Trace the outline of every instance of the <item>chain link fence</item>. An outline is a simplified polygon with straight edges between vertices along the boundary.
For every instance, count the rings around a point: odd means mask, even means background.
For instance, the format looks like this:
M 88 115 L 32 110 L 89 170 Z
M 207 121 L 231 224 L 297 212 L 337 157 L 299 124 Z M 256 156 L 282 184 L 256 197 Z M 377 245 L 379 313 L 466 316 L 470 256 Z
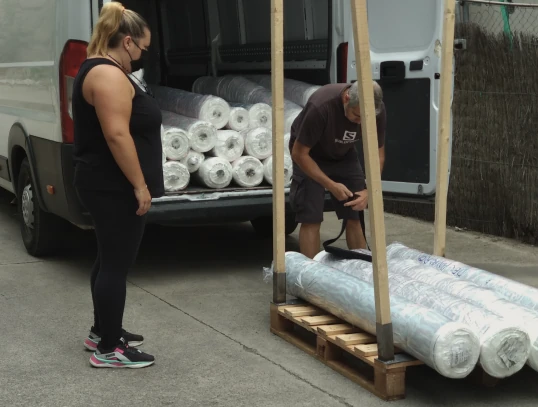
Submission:
M 518 3 L 506 1 L 461 0 L 458 2 L 455 39 L 465 41 L 464 49 L 455 51 L 455 74 L 453 110 L 453 143 L 447 221 L 450 226 L 516 239 L 538 245 L 538 2 Z M 434 220 L 434 205 L 392 202 L 386 201 L 386 211 L 430 221 Z
M 460 0 L 457 3 L 458 24 L 465 24 L 471 23 L 480 26 L 483 31 L 492 35 L 504 33 L 510 37 L 518 34 L 522 34 L 538 36 L 538 1 L 528 1 L 525 3 L 516 3 L 511 0 L 499 1 L 475 0 Z

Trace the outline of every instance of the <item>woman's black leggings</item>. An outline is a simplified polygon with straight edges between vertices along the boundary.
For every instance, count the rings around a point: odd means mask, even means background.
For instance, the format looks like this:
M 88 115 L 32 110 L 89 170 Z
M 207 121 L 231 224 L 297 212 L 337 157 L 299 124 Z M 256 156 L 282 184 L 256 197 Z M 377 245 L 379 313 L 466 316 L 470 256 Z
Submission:
M 116 191 L 102 191 L 79 189 L 77 191 L 81 202 L 90 214 L 94 224 L 98 248 L 97 258 L 91 276 L 91 288 L 94 310 L 94 327 L 101 337 L 100 349 L 107 350 L 117 345 L 122 333 L 122 324 L 126 295 L 126 281 L 128 272 L 135 262 L 144 231 L 146 216 L 137 216 L 138 203 L 133 193 Z

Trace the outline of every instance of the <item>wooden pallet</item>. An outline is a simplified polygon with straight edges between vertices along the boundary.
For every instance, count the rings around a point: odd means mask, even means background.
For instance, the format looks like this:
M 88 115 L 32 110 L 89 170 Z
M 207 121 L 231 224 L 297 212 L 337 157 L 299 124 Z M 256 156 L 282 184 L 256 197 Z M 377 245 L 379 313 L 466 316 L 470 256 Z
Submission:
M 407 367 L 425 364 L 395 347 L 395 361 L 385 363 L 377 359 L 378 355 L 376 337 L 339 319 L 327 312 L 307 303 L 279 305 L 271 304 L 271 332 L 299 348 L 382 399 L 387 401 L 405 399 L 405 372 Z

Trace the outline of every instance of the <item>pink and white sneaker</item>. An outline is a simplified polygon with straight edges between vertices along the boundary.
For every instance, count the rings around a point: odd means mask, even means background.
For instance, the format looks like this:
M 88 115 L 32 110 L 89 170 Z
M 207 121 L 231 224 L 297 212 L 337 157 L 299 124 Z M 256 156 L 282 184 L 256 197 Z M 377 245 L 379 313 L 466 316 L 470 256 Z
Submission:
M 150 366 L 155 362 L 155 357 L 139 350 L 130 347 L 123 337 L 119 345 L 109 351 L 103 351 L 98 348 L 90 358 L 90 363 L 93 367 L 100 368 L 142 368 Z

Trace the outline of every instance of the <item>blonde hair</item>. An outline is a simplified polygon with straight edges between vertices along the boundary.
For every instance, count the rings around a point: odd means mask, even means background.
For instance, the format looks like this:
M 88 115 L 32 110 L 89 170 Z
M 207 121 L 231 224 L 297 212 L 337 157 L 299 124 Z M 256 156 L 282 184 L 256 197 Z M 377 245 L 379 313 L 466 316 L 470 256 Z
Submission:
M 144 37 L 144 29 L 149 28 L 149 26 L 145 19 L 135 12 L 126 8 L 119 2 L 114 1 L 105 4 L 102 8 L 99 19 L 93 32 L 91 40 L 87 49 L 87 56 L 96 55 L 105 56 L 110 48 L 115 48 L 125 36 L 129 35 L 136 39 Z

